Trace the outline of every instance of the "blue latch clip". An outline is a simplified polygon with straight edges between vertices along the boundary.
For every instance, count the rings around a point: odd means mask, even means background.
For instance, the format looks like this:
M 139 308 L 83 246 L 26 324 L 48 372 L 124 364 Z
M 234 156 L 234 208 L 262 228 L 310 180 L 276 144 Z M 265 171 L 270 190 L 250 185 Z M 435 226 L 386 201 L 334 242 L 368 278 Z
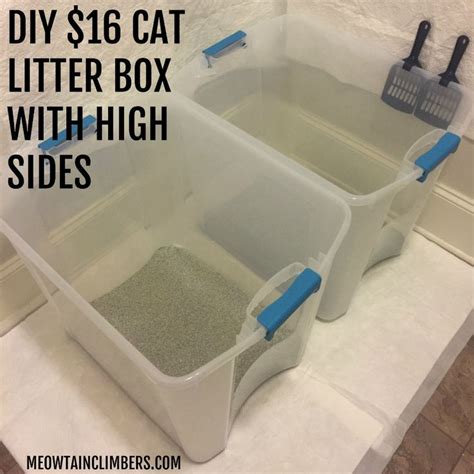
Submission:
M 423 170 L 423 174 L 418 179 L 419 182 L 424 182 L 427 178 L 430 172 L 440 165 L 450 154 L 456 151 L 461 140 L 459 136 L 450 132 L 446 132 L 432 148 L 416 159 L 415 164 Z
M 224 54 L 231 49 L 237 46 L 245 46 L 245 38 L 247 35 L 244 31 L 239 30 L 205 49 L 202 51 L 206 58 L 209 68 L 213 66 L 211 66 L 210 58 L 216 58 Z
M 49 138 L 39 144 L 38 147 L 43 153 L 51 152 L 67 142 L 67 134 L 66 129 L 64 129 L 58 133 L 57 139 Z M 95 131 L 96 118 L 92 115 L 87 115 L 83 120 L 82 125 L 82 129 L 84 136 Z M 78 133 L 78 129 L 77 125 L 72 125 L 72 140 L 76 137 Z
M 320 275 L 316 272 L 306 267 L 295 279 L 289 288 L 276 300 L 268 306 L 258 315 L 257 320 L 267 331 L 265 338 L 268 342 L 272 339 L 275 332 L 311 295 L 319 290 L 322 280 Z

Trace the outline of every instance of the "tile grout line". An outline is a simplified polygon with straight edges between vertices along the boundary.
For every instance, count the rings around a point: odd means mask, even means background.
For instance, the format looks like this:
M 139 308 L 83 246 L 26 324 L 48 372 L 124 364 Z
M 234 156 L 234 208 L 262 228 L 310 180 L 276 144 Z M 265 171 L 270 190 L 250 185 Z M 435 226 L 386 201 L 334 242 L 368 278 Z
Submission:
M 464 449 L 460 454 L 458 458 L 454 464 L 450 472 L 450 474 L 454 474 L 453 473 L 461 459 L 466 450 Z
M 462 446 L 459 442 L 454 439 L 442 429 L 420 412 L 419 416 L 422 417 L 431 425 L 446 436 L 464 451 L 465 447 Z

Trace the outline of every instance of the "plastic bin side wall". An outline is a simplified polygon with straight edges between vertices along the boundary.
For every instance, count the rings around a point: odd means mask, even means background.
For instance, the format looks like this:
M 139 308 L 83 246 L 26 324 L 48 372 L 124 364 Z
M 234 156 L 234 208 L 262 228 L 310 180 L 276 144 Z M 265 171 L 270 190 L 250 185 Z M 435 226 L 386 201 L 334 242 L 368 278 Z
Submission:
M 2 218 L 25 239 L 32 248 L 68 282 L 91 262 L 103 255 L 114 243 L 126 238 L 138 230 L 144 228 L 142 202 L 139 198 L 140 185 L 130 168 L 130 161 L 124 144 L 115 144 L 108 146 L 96 144 L 96 149 L 89 151 L 86 147 L 92 143 L 86 140 L 81 149 L 79 144 L 71 146 L 72 155 L 80 150 L 89 154 L 93 167 L 91 174 L 93 178 L 91 186 L 86 190 L 70 189 L 65 190 L 61 188 L 21 190 L 2 189 L 1 201 L 3 206 Z M 113 171 L 99 173 L 98 165 L 110 167 Z M 117 179 L 111 185 L 112 175 L 118 175 Z
M 56 299 L 61 320 L 67 333 L 81 345 L 93 358 L 122 388 L 142 409 L 156 423 L 176 442 L 179 443 L 179 438 L 168 412 L 163 402 L 160 398 L 157 386 L 129 357 L 118 348 L 108 336 L 90 319 L 86 316 L 69 301 L 65 295 L 61 295 Z
M 100 329 L 86 316 L 77 309 L 61 295 L 57 300 L 60 313 L 65 329 L 123 389 L 152 420 L 172 438 L 176 443 L 182 447 L 191 460 L 202 462 L 210 459 L 225 448 L 229 429 L 229 416 L 232 387 L 233 359 L 206 378 L 200 383 L 183 389 L 169 389 L 152 380 Z
M 351 206 L 352 217 L 351 226 L 335 257 L 318 313 L 318 318 L 328 321 L 336 319 L 346 313 L 356 289 L 366 268 L 367 263 L 378 237 L 394 194 L 390 194 L 370 206 Z
M 323 284 L 318 293 L 313 295 L 298 311 L 299 315 L 295 313 L 292 317 L 299 317 L 298 326 L 292 334 L 278 344 L 269 349 L 256 360 L 245 374 L 235 391 L 232 403 L 232 421 L 236 417 L 243 404 L 248 398 L 264 381 L 285 370 L 297 366 L 301 361 L 306 345 L 311 334 L 311 330 L 315 314 L 317 314 L 318 309 L 327 279 L 328 271 L 321 272 Z M 330 263 L 326 262 L 326 268 L 330 268 Z
M 367 269 L 386 259 L 400 255 L 406 243 L 408 235 L 413 229 L 421 213 L 442 170 L 442 166 L 439 169 L 432 173 L 424 183 L 420 183 L 417 181 L 412 182 L 395 196 L 388 212 L 388 218 L 381 231 L 375 244 L 367 265 Z
M 189 458 L 197 462 L 207 461 L 225 449 L 230 428 L 230 411 L 233 387 L 234 359 L 232 359 L 210 374 L 198 384 L 179 390 L 161 388 L 160 392 L 171 417 L 179 439 L 179 443 Z
M 200 462 L 208 460 L 225 449 L 229 430 L 231 399 L 233 387 L 233 376 L 234 360 L 232 359 L 198 383 L 181 387 L 177 383 L 176 387 L 169 388 L 154 380 L 120 347 L 112 339 L 107 326 L 100 325 L 96 315 L 91 313 L 87 314 L 73 303 L 67 296 L 50 284 L 48 277 L 37 268 L 34 263 L 20 253 L 36 281 L 41 283 L 41 289 L 46 297 L 57 310 L 61 322 L 67 334 L 77 342 L 115 381 L 159 427 L 179 445 L 193 461 Z

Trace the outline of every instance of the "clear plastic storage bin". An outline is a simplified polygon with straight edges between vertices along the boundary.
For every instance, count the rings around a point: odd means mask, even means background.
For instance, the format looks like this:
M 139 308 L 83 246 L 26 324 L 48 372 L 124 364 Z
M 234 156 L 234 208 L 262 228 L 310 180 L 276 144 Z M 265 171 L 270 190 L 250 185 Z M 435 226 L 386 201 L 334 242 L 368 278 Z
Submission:
M 318 183 L 278 163 L 259 145 L 241 139 L 222 125 L 222 121 L 184 97 L 170 97 L 168 141 L 97 142 L 93 137 L 70 145 L 68 152 L 89 154 L 92 159 L 92 186 L 88 189 L 2 191 L 0 230 L 12 242 L 48 298 L 57 307 L 67 330 L 175 442 L 195 461 L 206 461 L 225 448 L 233 419 L 248 396 L 269 377 L 300 362 L 335 254 L 350 224 L 350 211 L 344 201 L 323 189 Z
M 399 254 L 408 233 L 412 228 L 440 171 L 439 167 L 421 184 L 423 170 L 413 163 L 427 151 L 429 160 L 440 161 L 442 155 L 451 152 L 470 121 L 471 101 L 468 90 L 452 82 L 449 87 L 462 93 L 463 98 L 446 136 L 444 130 L 436 129 L 412 115 L 397 111 L 383 102 L 380 97 L 391 65 L 401 61 L 381 49 L 377 44 L 354 37 L 314 18 L 286 15 L 262 23 L 233 35 L 207 49 L 179 72 L 174 81 L 174 88 L 227 121 L 227 130 L 247 143 L 263 142 L 280 163 L 286 163 L 290 169 L 308 176 L 348 203 L 352 212 L 351 227 L 334 262 L 333 269 L 318 314 L 323 319 L 332 320 L 346 312 L 355 289 L 365 269 L 386 258 Z M 412 71 L 429 79 L 437 77 L 414 67 Z

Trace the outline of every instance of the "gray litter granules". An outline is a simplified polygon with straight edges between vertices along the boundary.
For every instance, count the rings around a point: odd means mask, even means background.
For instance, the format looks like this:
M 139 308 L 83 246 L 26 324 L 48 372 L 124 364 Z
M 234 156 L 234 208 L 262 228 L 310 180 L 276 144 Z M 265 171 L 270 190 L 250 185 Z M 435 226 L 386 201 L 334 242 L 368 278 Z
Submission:
M 164 373 L 171 376 L 181 376 L 190 373 L 235 345 L 237 335 L 245 318 L 247 305 L 253 295 L 247 295 L 231 281 L 225 278 L 187 250 L 176 246 L 159 248 L 146 265 L 121 285 L 91 303 L 106 319 L 152 363 Z M 260 342 L 239 356 L 236 361 L 234 381 L 235 387 L 250 365 L 267 349 L 287 336 L 289 331 L 282 328 L 271 343 Z

